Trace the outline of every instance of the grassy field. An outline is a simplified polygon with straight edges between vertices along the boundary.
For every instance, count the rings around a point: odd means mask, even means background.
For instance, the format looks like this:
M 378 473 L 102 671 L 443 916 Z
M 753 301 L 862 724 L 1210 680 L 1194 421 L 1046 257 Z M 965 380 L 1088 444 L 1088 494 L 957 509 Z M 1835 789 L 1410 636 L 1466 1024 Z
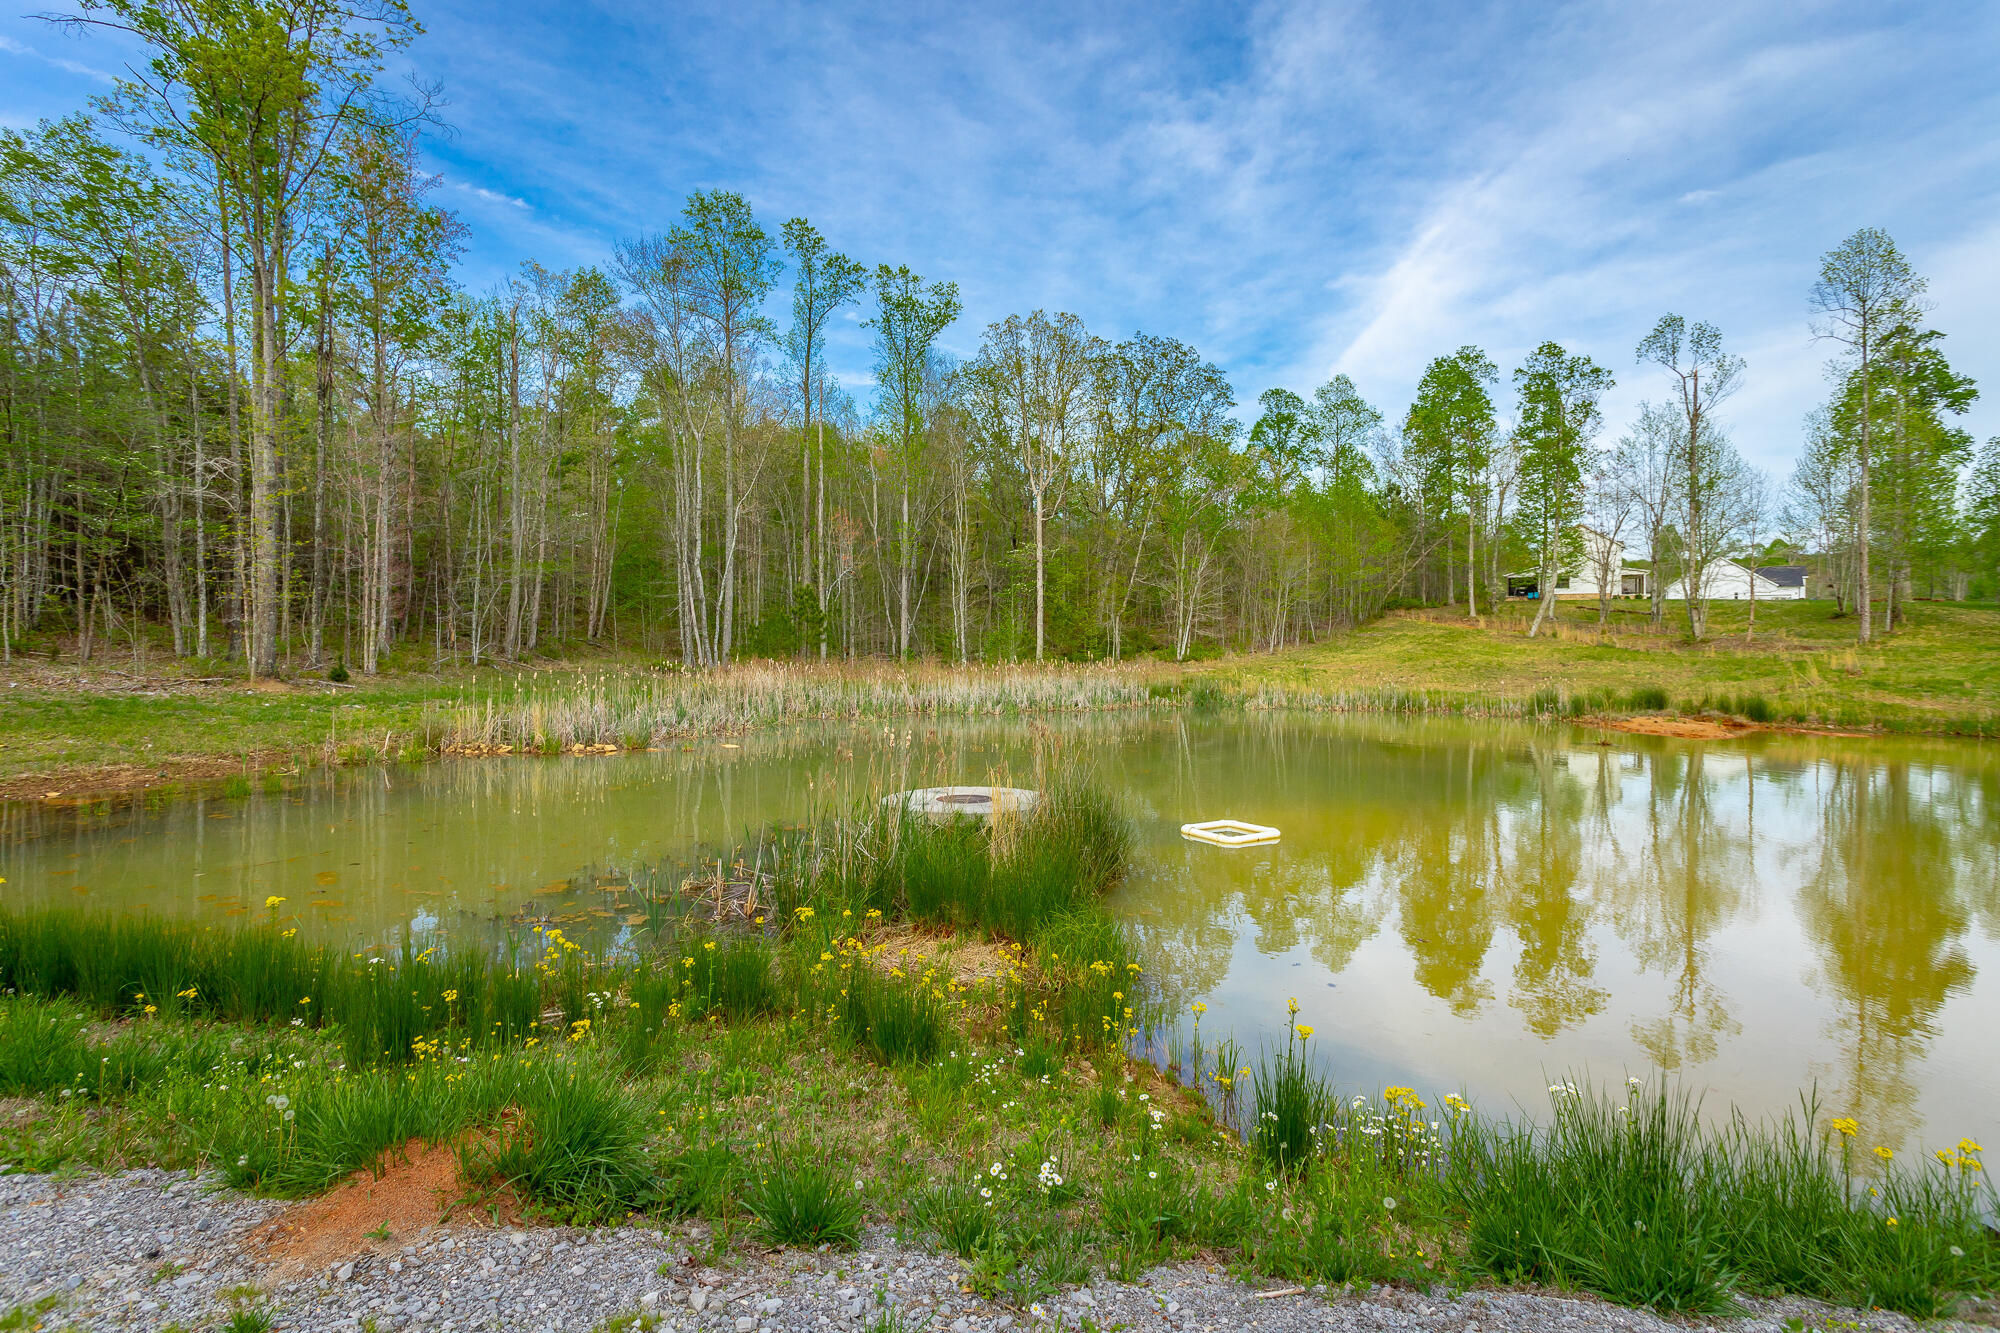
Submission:
M 584 745 L 628 747 L 801 720 L 926 715 L 984 716 L 1230 702 L 1272 707 L 1558 716 L 1736 717 L 1760 724 L 1990 736 L 2000 733 L 2000 607 L 1917 603 L 1909 626 L 1865 649 L 1854 644 L 1854 622 L 1817 602 L 1760 604 L 1755 637 L 1746 634 L 1747 605 L 1716 604 L 1711 641 L 1689 644 L 1676 620 L 1654 633 L 1641 606 L 1622 603 L 1601 632 L 1593 606 L 1567 604 L 1554 631 L 1526 638 L 1527 606 L 1513 603 L 1476 622 L 1447 610 L 1397 613 L 1346 636 L 1272 655 L 1235 655 L 1184 667 L 1161 663 L 974 668 L 753 664 L 701 678 L 616 658 L 444 673 L 402 672 L 340 686 L 310 677 L 256 685 L 160 663 L 77 667 L 25 661 L 0 671 L 0 796 L 38 797 L 220 778 L 277 766 L 421 757 L 441 750 L 554 752 Z
M 1339 690 L 1426 695 L 1441 709 L 1514 712 L 1522 702 L 1559 695 L 1570 713 L 1735 714 L 1737 701 L 1761 699 L 1771 721 L 1809 726 L 1992 735 L 2000 728 L 2000 608 L 1918 603 L 1908 627 L 1863 649 L 1855 643 L 1853 618 L 1833 616 L 1830 602 L 1759 603 L 1754 637 L 1747 633 L 1748 605 L 1724 602 L 1713 605 L 1710 640 L 1692 645 L 1675 616 L 1656 634 L 1642 604 L 1619 603 L 1607 628 L 1599 629 L 1596 605 L 1564 604 L 1554 633 L 1525 637 L 1531 607 L 1517 602 L 1475 622 L 1447 610 L 1399 613 L 1337 639 L 1268 657 L 1231 657 L 1208 665 L 1207 674 L 1237 689 L 1298 693 L 1302 700 Z

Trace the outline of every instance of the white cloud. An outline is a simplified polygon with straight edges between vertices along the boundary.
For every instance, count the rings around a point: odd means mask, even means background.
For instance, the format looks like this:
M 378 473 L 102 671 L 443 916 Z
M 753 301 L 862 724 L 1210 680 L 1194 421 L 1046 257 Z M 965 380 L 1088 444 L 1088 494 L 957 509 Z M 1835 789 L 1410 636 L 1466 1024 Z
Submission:
M 7 36 L 0 34 L 0 52 L 30 58 L 66 72 L 78 75 L 106 85 L 115 84 L 116 80 L 113 75 L 88 65 L 62 57 L 52 56 Z
M 485 202 L 529 211 L 533 208 L 526 200 L 456 180 L 446 180 L 447 187 L 470 195 Z
M 940 343 L 970 351 L 986 324 L 1015 310 L 1072 309 L 1112 338 L 1140 329 L 1187 339 L 1229 372 L 1243 404 L 1274 383 L 1307 390 L 1338 368 L 1396 417 L 1428 359 L 1473 341 L 1507 369 L 1544 337 L 1590 352 L 1620 378 L 1606 412 L 1614 435 L 1640 397 L 1660 390 L 1631 357 L 1638 339 L 1665 310 L 1715 322 L 1752 365 L 1730 417 L 1745 453 L 1778 469 L 1797 448 L 1799 416 L 1824 392 L 1803 303 L 1818 253 L 1860 224 L 1887 225 L 1934 280 L 1954 357 L 1974 374 L 2000 354 L 1991 218 L 2000 212 L 2000 142 L 1983 133 L 2000 106 L 1977 56 L 2000 23 L 1932 0 L 1894 18 L 1830 1 L 1805 14 L 1770 9 L 1710 14 L 1600 0 L 1520 11 L 1274 1 L 1243 8 L 1010 10 L 744 4 L 723 10 L 653 12 L 600 0 L 549 14 L 442 0 L 412 59 L 447 79 L 461 133 L 431 150 L 437 166 L 480 204 L 472 274 L 501 275 L 530 254 L 553 266 L 602 261 L 615 237 L 672 226 L 690 189 L 741 190 L 768 227 L 807 215 L 839 250 L 959 283 L 966 314 Z M 834 331 L 832 356 L 845 384 L 866 386 L 872 357 L 855 308 Z M 770 312 L 786 321 L 782 286 Z

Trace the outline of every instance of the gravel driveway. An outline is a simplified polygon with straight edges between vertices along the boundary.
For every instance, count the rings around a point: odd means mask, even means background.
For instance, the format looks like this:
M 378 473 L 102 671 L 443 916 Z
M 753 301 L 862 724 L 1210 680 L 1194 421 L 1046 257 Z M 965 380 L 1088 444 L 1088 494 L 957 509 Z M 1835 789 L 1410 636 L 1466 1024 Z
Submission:
M 896 1245 L 887 1232 L 870 1232 L 856 1251 L 741 1254 L 729 1268 L 705 1267 L 689 1257 L 695 1230 L 436 1227 L 314 1271 L 290 1275 L 264 1262 L 250 1234 L 286 1211 L 288 1205 L 246 1197 L 179 1173 L 143 1170 L 103 1178 L 68 1180 L 20 1174 L 0 1178 L 0 1312 L 49 1300 L 45 1329 L 217 1328 L 235 1303 L 256 1302 L 284 1329 L 459 1330 L 589 1330 L 607 1318 L 643 1310 L 657 1315 L 659 1329 L 735 1332 L 865 1329 L 882 1306 L 893 1307 L 902 1329 L 1237 1330 L 1450 1330 L 1454 1333 L 1688 1329 L 1649 1313 L 1538 1293 L 1478 1289 L 1451 1297 L 1401 1290 L 1339 1296 L 1310 1292 L 1259 1297 L 1256 1289 L 1199 1264 L 1162 1267 L 1136 1286 L 1102 1280 L 1023 1311 L 963 1292 L 958 1260 Z M 1918 1326 L 1897 1316 L 1758 1302 L 1750 1318 L 1721 1322 L 1738 1333 L 1779 1333 L 1788 1314 L 1815 1328 L 1909 1330 Z

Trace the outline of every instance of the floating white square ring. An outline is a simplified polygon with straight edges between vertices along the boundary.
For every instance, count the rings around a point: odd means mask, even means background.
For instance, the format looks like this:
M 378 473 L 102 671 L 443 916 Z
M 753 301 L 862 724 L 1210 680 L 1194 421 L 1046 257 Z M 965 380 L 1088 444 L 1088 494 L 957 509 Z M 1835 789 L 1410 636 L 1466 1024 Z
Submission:
M 1279 839 L 1280 832 L 1277 828 L 1228 819 L 1220 819 L 1202 822 L 1182 824 L 1180 832 L 1184 838 L 1225 847 L 1239 847 L 1273 842 Z

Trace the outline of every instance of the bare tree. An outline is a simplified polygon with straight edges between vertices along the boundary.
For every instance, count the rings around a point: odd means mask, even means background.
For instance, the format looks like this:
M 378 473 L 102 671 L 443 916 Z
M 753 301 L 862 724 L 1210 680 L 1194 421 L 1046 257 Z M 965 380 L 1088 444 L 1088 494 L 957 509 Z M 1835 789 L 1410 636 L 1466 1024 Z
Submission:
M 1761 544 L 1769 539 L 1769 528 L 1773 520 L 1772 492 L 1767 477 L 1761 470 L 1746 465 L 1742 469 L 1735 486 L 1734 503 L 1740 525 L 1750 590 L 1746 639 L 1754 639 L 1759 561 L 1762 557 Z
M 1628 497 L 1645 536 L 1650 566 L 1649 585 L 1650 621 L 1657 630 L 1663 621 L 1665 592 L 1669 567 L 1666 533 L 1671 522 L 1678 482 L 1678 466 L 1682 451 L 1678 442 L 1679 421 L 1670 409 L 1642 401 L 1637 420 L 1617 446 L 1610 464 L 1615 487 Z
M 1597 536 L 1597 541 L 1585 543 L 1585 551 L 1598 588 L 1600 627 L 1608 625 L 1612 599 L 1620 594 L 1612 585 L 1622 578 L 1621 570 L 1624 536 L 1638 506 L 1635 490 L 1621 472 L 1615 455 L 1599 454 L 1586 481 L 1583 503 L 1587 521 Z
M 1039 310 L 1026 317 L 1012 316 L 989 327 L 974 370 L 980 385 L 989 427 L 1013 449 L 1032 500 L 1035 541 L 1035 618 L 1036 660 L 1042 660 L 1046 650 L 1046 533 L 1050 510 L 1058 504 L 1089 422 L 1088 392 L 1095 363 L 1104 350 L 1103 341 L 1088 333 L 1078 316 L 1062 312 L 1052 317 Z
M 1727 527 L 1705 511 L 1723 493 L 1730 479 L 1711 469 L 1725 465 L 1734 452 L 1715 430 L 1714 411 L 1739 387 L 1744 362 L 1722 350 L 1720 330 L 1702 321 L 1689 326 L 1679 315 L 1664 315 L 1636 350 L 1636 359 L 1657 365 L 1673 379 L 1681 417 L 1680 505 L 1685 551 L 1683 578 L 1690 634 L 1699 641 L 1706 633 L 1706 580 L 1708 563 L 1719 553 L 1720 531 Z

